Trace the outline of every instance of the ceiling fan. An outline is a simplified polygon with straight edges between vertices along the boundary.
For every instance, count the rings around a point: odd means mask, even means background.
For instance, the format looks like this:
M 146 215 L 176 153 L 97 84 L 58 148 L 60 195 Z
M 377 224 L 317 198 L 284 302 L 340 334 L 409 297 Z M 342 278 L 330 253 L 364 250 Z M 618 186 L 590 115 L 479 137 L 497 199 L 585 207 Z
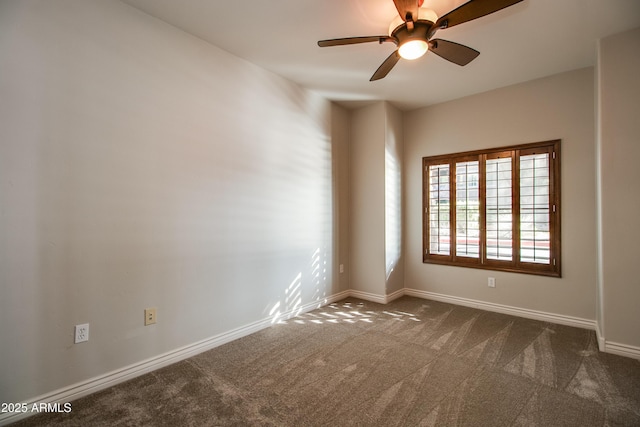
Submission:
M 444 29 L 482 17 L 518 3 L 523 0 L 471 0 L 439 18 L 433 10 L 421 7 L 425 0 L 393 0 L 399 15 L 390 24 L 389 35 L 338 38 L 318 41 L 319 47 L 324 47 L 374 42 L 384 43 L 389 41 L 399 47 L 383 62 L 370 79 L 370 82 L 384 78 L 401 58 L 408 59 L 416 59 L 422 56 L 429 50 L 443 58 L 461 66 L 466 65 L 478 56 L 479 52 L 469 47 L 450 41 L 432 38 L 438 30 Z

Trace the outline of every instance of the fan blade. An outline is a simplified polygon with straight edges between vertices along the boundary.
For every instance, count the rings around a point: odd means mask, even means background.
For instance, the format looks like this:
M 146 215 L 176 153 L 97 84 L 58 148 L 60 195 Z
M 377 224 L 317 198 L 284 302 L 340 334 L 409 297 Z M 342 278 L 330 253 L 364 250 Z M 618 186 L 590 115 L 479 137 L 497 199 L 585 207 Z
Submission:
M 418 11 L 419 7 L 418 4 L 418 0 L 394 0 L 395 5 L 401 18 L 405 21 L 417 21 L 418 17 Z
M 343 45 L 360 44 L 360 43 L 377 42 L 382 43 L 387 41 L 391 41 L 391 37 L 384 35 L 386 36 L 372 36 L 356 37 L 352 37 L 333 39 L 324 40 L 318 41 L 318 46 L 322 47 L 326 47 Z
M 522 1 L 523 0 L 471 0 L 466 3 L 451 11 L 438 19 L 433 28 L 447 28 L 476 19 L 493 13 Z
M 396 50 L 383 62 L 373 75 L 370 80 L 371 81 L 379 80 L 383 78 L 387 75 L 400 59 L 400 56 L 397 50 Z
M 439 39 L 430 40 L 430 50 L 442 58 L 459 65 L 462 66 L 466 65 L 478 56 L 480 53 L 472 48 L 450 41 Z

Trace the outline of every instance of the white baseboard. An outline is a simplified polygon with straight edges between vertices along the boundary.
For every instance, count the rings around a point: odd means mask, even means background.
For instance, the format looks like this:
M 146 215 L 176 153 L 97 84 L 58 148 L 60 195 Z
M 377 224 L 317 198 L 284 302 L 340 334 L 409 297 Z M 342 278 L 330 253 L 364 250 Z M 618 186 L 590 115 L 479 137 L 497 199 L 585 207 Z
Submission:
M 623 344 L 607 341 L 605 341 L 604 347 L 603 351 L 609 353 L 636 359 L 640 359 L 640 347 Z
M 382 304 L 386 304 L 405 295 L 405 289 L 401 289 L 388 295 L 382 295 L 365 292 L 364 291 L 352 290 L 348 291 L 348 296 L 351 297 Z
M 499 304 L 464 298 L 446 295 L 430 292 L 413 289 L 405 288 L 405 295 L 465 306 L 495 312 L 506 314 L 537 320 L 594 330 L 596 329 L 596 322 L 592 320 L 527 309 Z
M 596 322 L 596 333 L 599 351 L 609 353 L 640 360 L 640 347 L 608 341 L 605 338 L 600 324 Z
M 360 299 L 381 304 L 386 304 L 387 300 L 386 296 L 362 291 L 354 290 L 350 290 L 348 296 L 351 297 Z
M 348 296 L 382 304 L 386 304 L 405 295 L 431 300 L 443 302 L 475 308 L 537 320 L 543 321 L 586 329 L 597 330 L 595 321 L 581 318 L 527 309 L 482 301 L 407 288 L 403 288 L 387 296 L 354 290 L 347 291 Z
M 399 290 L 394 292 L 386 296 L 386 299 L 387 303 L 391 302 L 405 295 L 405 289 L 401 289 Z
M 35 404 L 46 403 L 64 403 L 72 401 L 161 368 L 186 359 L 208 350 L 259 331 L 272 325 L 277 321 L 285 320 L 343 299 L 350 295 L 351 291 L 346 291 L 303 305 L 287 312 L 258 321 L 165 353 L 113 371 L 42 395 L 23 402 L 30 408 Z M 0 426 L 6 425 L 35 414 L 36 413 L 0 413 Z

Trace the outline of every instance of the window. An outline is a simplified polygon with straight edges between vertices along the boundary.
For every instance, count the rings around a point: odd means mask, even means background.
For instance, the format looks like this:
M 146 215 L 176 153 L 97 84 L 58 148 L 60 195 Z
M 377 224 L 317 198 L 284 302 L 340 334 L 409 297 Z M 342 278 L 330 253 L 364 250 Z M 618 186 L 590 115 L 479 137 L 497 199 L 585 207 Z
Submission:
M 423 262 L 554 276 L 560 277 L 560 140 L 423 158 Z

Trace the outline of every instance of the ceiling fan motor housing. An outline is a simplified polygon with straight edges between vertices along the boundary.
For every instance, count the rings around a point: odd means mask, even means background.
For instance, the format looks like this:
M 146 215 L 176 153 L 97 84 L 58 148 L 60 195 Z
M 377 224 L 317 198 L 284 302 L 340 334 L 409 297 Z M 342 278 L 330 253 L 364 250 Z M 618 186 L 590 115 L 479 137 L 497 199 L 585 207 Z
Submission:
M 416 22 L 415 21 L 413 30 L 409 30 L 406 24 L 401 25 L 392 32 L 391 37 L 397 38 L 397 43 L 399 46 L 410 40 L 421 40 L 428 41 L 428 34 L 434 24 L 433 22 L 424 20 L 420 20 Z

